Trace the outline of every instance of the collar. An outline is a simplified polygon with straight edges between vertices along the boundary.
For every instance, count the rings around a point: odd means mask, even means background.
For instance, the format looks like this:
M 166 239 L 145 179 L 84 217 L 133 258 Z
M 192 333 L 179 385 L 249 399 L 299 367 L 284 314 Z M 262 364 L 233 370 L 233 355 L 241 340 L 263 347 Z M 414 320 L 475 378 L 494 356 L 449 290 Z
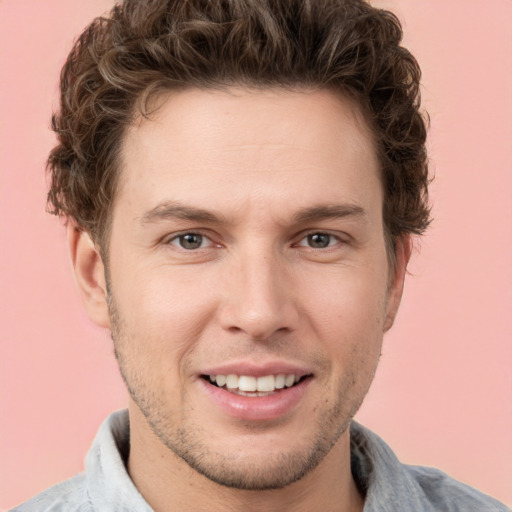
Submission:
M 351 443 L 351 465 L 353 476 L 360 491 L 365 497 L 364 512 L 434 512 L 439 509 L 436 505 L 439 496 L 433 486 L 446 498 L 447 487 L 461 497 L 462 486 L 467 494 L 469 488 L 449 478 L 443 473 L 433 469 L 402 465 L 389 446 L 375 434 L 353 420 L 350 427 Z M 86 457 L 86 486 L 89 500 L 95 510 L 135 510 L 142 512 L 152 512 L 151 508 L 138 491 L 129 476 L 126 465 L 129 453 L 130 430 L 128 412 L 124 410 L 111 414 L 102 425 Z

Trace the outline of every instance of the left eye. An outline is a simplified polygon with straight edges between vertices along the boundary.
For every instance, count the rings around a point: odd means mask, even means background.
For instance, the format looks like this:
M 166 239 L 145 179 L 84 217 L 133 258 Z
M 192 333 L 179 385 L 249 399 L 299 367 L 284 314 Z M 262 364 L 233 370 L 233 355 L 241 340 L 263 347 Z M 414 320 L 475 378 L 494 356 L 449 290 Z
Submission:
M 315 232 L 308 235 L 301 240 L 298 245 L 301 246 L 308 246 L 312 248 L 319 249 L 326 248 L 334 245 L 339 242 L 339 239 L 329 233 Z
M 193 250 L 203 248 L 208 245 L 210 241 L 207 237 L 203 235 L 198 233 L 194 233 L 190 232 L 179 235 L 175 237 L 168 242 L 173 245 L 174 245 L 186 250 Z

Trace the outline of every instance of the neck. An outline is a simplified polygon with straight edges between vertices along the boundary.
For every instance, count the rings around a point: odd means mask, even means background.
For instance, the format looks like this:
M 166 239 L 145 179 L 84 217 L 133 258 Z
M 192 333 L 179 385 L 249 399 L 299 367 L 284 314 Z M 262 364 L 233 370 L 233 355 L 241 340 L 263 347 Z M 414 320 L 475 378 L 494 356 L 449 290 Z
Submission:
M 362 512 L 364 504 L 353 479 L 350 466 L 350 447 L 349 428 L 344 432 L 336 444 L 316 468 L 300 480 L 283 488 L 263 491 L 251 491 L 229 488 L 211 481 L 193 469 L 164 445 L 151 429 L 137 407 L 131 402 L 129 411 L 130 415 L 130 454 L 128 464 L 128 471 L 136 487 L 155 512 L 165 512 L 177 510 L 193 510 L 198 512 L 216 510 L 222 510 L 227 512 L 243 510 L 249 512 L 264 510 L 268 512 L 304 512 L 314 510 L 321 510 L 327 512 Z

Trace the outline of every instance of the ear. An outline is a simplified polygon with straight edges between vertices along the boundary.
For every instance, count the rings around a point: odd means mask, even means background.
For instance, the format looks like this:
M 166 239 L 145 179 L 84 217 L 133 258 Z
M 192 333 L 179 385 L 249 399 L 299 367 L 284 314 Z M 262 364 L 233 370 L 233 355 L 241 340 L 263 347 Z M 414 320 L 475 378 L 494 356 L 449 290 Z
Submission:
M 107 302 L 106 284 L 104 266 L 99 252 L 90 237 L 88 233 L 80 229 L 70 220 L 67 225 L 67 238 L 68 246 L 75 278 L 84 307 L 91 321 L 101 327 L 110 328 L 110 321 Z
M 396 241 L 395 254 L 395 267 L 390 269 L 393 273 L 390 277 L 388 287 L 386 309 L 386 316 L 384 326 L 384 331 L 389 330 L 393 324 L 399 307 L 403 292 L 404 282 L 407 270 L 407 266 L 412 252 L 412 242 L 410 236 L 403 236 Z

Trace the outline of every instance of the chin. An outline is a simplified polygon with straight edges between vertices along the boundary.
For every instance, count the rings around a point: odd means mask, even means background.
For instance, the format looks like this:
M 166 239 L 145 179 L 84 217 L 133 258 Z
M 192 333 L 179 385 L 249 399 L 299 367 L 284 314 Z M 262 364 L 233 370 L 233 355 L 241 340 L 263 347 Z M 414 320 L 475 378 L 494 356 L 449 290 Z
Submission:
M 222 453 L 214 453 L 205 451 L 196 445 L 192 448 L 188 446 L 168 446 L 175 454 L 186 462 L 191 468 L 217 484 L 234 489 L 260 491 L 284 488 L 303 478 L 317 467 L 336 441 L 328 445 L 313 446 L 296 448 L 295 450 L 281 453 L 260 451 L 247 456 L 229 456 Z
M 336 444 L 338 440 L 348 427 L 350 419 L 339 425 L 334 423 L 334 418 L 319 423 L 311 432 L 309 438 L 297 439 L 290 430 L 286 442 L 280 442 L 279 437 L 258 441 L 259 433 L 249 436 L 241 434 L 234 444 L 228 441 L 234 434 L 225 434 L 220 437 L 203 426 L 191 425 L 176 427 L 169 418 L 155 417 L 141 409 L 152 431 L 173 454 L 183 460 L 188 466 L 214 483 L 234 489 L 260 491 L 284 488 L 302 479 L 316 468 Z M 220 439 L 220 443 L 212 443 L 213 439 Z M 268 437 L 262 431 L 261 436 Z

